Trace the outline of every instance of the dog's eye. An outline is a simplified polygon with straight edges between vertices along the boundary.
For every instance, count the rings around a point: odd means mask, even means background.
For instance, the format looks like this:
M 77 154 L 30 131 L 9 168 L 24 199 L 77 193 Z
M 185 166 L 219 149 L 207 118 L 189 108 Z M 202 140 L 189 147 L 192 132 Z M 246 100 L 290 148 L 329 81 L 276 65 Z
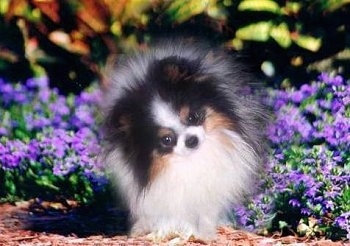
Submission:
M 188 117 L 187 121 L 188 125 L 194 125 L 196 126 L 202 124 L 204 120 L 204 112 L 200 111 L 195 111 L 197 112 L 191 112 Z
M 160 143 L 162 147 L 170 147 L 175 146 L 176 142 L 176 138 L 172 136 L 168 135 L 166 135 L 160 138 Z

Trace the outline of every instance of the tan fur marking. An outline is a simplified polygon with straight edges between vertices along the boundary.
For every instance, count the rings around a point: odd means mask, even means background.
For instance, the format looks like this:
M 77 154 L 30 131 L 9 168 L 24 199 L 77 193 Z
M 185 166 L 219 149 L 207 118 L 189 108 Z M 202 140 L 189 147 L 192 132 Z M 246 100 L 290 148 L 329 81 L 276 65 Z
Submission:
M 184 105 L 186 106 L 182 106 L 180 110 L 179 115 L 181 121 L 184 125 L 186 123 L 190 112 L 190 109 L 188 105 Z
M 168 155 L 162 155 L 157 152 L 157 150 L 154 150 L 152 153 L 151 158 L 152 156 L 152 161 L 149 175 L 150 179 L 151 184 L 152 183 L 162 171 L 166 168 L 168 160 Z M 172 135 L 174 134 L 172 130 L 167 128 L 160 128 L 157 134 L 159 138 L 163 137 L 167 135 Z
M 206 111 L 206 116 L 204 124 L 203 124 L 205 131 L 210 132 L 216 129 L 234 129 L 234 124 L 226 117 L 223 114 L 215 112 L 213 109 L 209 108 L 207 108 Z
M 168 155 L 160 155 L 156 152 L 158 151 L 153 151 L 152 156 L 152 162 L 149 175 L 150 179 L 150 183 L 152 183 L 164 170 L 167 167 L 168 163 Z
M 173 131 L 171 129 L 165 128 L 161 128 L 157 131 L 159 132 L 157 134 L 159 138 L 160 136 L 160 138 L 167 135 L 173 135 Z

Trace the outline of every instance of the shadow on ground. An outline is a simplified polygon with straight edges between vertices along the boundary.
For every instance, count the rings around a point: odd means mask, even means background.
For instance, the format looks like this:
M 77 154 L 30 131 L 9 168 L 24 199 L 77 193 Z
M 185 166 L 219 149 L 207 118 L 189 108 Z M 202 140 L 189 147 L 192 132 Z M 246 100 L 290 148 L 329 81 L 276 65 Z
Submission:
M 34 201 L 36 202 L 29 203 L 27 211 L 21 214 L 19 219 L 22 221 L 24 229 L 38 232 L 42 232 L 58 234 L 65 236 L 72 235 L 79 237 L 86 237 L 96 235 L 114 236 L 119 235 L 127 235 L 128 227 L 127 219 L 128 215 L 125 211 L 106 205 L 99 207 L 97 205 L 89 206 L 73 206 L 66 203 L 55 203 Z

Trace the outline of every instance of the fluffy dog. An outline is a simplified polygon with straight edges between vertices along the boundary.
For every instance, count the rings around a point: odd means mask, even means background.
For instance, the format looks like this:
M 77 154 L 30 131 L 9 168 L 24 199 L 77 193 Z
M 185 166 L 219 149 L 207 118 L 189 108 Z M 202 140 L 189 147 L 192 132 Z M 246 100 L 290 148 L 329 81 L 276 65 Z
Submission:
M 251 192 L 262 166 L 264 150 L 264 136 L 267 112 L 252 89 L 252 76 L 234 59 L 226 54 L 224 50 L 193 42 L 189 43 L 180 40 L 164 41 L 146 51 L 121 58 L 116 64 L 110 77 L 110 86 L 104 97 L 106 115 L 104 127 L 105 138 L 104 156 L 107 167 L 125 200 L 130 212 L 132 225 L 131 234 L 136 235 L 150 234 L 154 238 L 162 239 L 174 236 L 185 238 L 192 236 L 207 239 L 214 236 L 216 227 L 225 217 L 235 203 L 239 202 Z

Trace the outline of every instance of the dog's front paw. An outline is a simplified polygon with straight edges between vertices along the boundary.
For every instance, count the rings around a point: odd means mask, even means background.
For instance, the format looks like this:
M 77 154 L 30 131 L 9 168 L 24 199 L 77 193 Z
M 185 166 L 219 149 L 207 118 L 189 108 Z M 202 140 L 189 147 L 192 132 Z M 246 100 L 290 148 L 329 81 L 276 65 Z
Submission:
M 211 240 L 210 231 L 205 230 L 203 231 L 199 231 L 194 227 L 190 224 L 182 223 L 180 225 L 176 223 L 166 223 L 153 226 L 152 228 L 146 224 L 141 221 L 137 221 L 134 225 L 129 235 L 132 237 L 141 237 L 156 244 L 166 243 L 166 245 L 180 245 L 184 244 L 189 241 L 199 243 L 203 243 L 207 242 Z
M 174 242 L 185 241 L 192 237 L 193 237 L 193 233 L 191 231 L 185 232 L 186 233 L 174 230 L 159 230 L 155 231 L 146 235 L 146 238 L 154 242 L 167 242 L 172 241 Z

